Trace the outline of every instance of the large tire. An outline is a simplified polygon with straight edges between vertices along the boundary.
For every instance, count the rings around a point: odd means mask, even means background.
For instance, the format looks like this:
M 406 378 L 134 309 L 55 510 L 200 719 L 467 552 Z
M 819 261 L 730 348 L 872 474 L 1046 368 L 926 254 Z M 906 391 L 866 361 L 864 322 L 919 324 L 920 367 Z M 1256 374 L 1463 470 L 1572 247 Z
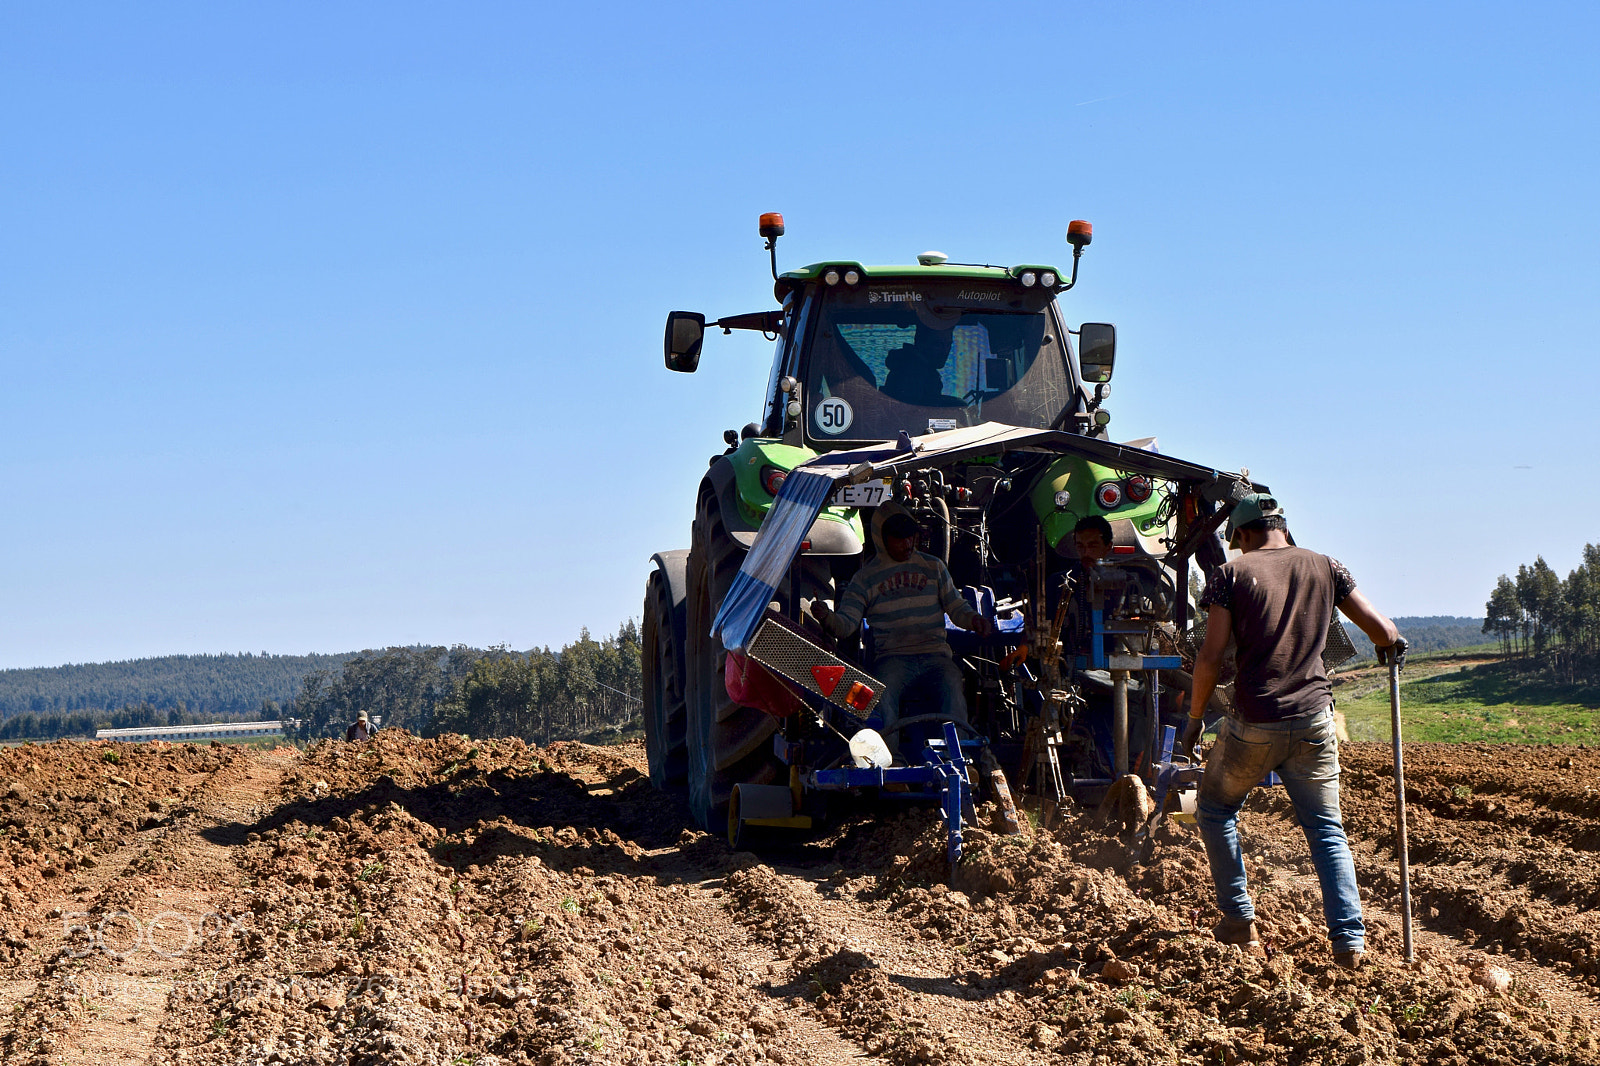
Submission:
M 685 622 L 683 605 L 674 606 L 668 583 L 660 570 L 656 569 L 650 573 L 645 592 L 642 637 L 642 677 L 644 693 L 644 733 L 650 777 L 656 787 L 665 791 L 681 788 L 687 781 L 687 721 L 683 673 Z
M 725 651 L 720 640 L 710 634 L 711 624 L 743 561 L 745 550 L 727 534 L 712 486 L 703 483 L 697 504 L 688 568 L 687 637 L 688 771 L 689 805 L 699 827 L 721 835 L 726 829 L 726 810 L 732 786 L 744 782 L 768 783 L 782 779 L 782 768 L 770 745 L 779 720 L 759 710 L 738 705 L 727 694 L 724 681 Z

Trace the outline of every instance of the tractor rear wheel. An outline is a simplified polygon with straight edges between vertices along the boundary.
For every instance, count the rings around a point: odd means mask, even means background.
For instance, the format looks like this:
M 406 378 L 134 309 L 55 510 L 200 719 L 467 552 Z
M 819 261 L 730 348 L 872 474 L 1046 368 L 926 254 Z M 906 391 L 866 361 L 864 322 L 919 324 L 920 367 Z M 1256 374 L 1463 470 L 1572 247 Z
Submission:
M 651 781 L 658 789 L 669 790 L 682 787 L 687 780 L 686 713 L 683 670 L 684 612 L 681 605 L 675 609 L 665 576 L 656 568 L 649 576 L 645 592 L 642 634 L 642 678 L 644 693 L 644 729 L 646 750 Z
M 757 709 L 739 705 L 727 695 L 724 679 L 725 651 L 719 638 L 710 634 L 711 624 L 743 561 L 745 551 L 726 531 L 712 486 L 703 483 L 697 505 L 688 568 L 687 740 L 689 805 L 699 827 L 720 834 L 726 826 L 726 810 L 733 785 L 744 782 L 767 783 L 781 779 L 782 768 L 770 745 L 779 720 Z

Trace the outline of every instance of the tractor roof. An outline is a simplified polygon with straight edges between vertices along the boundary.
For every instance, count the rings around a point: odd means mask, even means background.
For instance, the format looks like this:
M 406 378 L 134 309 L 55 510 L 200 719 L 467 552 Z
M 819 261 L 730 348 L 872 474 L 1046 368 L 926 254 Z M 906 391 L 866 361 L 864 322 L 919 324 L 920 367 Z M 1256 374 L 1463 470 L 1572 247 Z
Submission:
M 1064 277 L 1057 267 L 1041 264 L 1025 264 L 1009 267 L 991 265 L 957 264 L 922 265 L 918 264 L 865 266 L 853 261 L 825 261 L 784 272 L 779 278 L 780 283 L 803 283 L 817 279 L 829 268 L 858 270 L 867 279 L 892 277 L 934 280 L 943 279 L 985 279 L 1018 278 L 1024 271 L 1053 272 L 1058 277 Z

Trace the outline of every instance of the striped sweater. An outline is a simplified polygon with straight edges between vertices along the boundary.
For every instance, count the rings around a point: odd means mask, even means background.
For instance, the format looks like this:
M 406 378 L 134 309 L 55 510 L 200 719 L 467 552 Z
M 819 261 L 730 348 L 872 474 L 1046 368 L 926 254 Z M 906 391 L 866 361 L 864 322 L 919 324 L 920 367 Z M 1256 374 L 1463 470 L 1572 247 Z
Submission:
M 840 596 L 837 608 L 827 622 L 834 635 L 843 637 L 853 633 L 864 619 L 873 631 L 877 656 L 900 655 L 951 654 L 945 634 L 944 615 L 948 615 L 958 626 L 970 629 L 979 616 L 959 594 L 943 561 L 933 556 L 915 550 L 904 563 L 895 562 L 883 551 L 854 575 Z

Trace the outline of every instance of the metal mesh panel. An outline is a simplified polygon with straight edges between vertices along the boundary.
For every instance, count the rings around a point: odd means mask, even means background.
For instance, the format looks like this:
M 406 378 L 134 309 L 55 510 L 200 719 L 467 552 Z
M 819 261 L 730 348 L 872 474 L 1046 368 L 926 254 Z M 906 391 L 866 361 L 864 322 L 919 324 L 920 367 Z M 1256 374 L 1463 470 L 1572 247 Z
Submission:
M 1322 657 L 1326 671 L 1331 671 L 1343 663 L 1356 656 L 1357 652 L 1341 620 L 1336 614 L 1330 624 L 1327 639 Z
M 747 653 L 751 658 L 790 681 L 842 706 L 844 697 L 855 682 L 860 682 L 872 692 L 871 702 L 864 708 L 854 709 L 862 717 L 868 716 L 877 703 L 882 683 L 812 643 L 769 617 L 765 620 L 748 646 Z M 812 666 L 843 666 L 846 672 L 830 693 L 824 693 L 812 673 Z

